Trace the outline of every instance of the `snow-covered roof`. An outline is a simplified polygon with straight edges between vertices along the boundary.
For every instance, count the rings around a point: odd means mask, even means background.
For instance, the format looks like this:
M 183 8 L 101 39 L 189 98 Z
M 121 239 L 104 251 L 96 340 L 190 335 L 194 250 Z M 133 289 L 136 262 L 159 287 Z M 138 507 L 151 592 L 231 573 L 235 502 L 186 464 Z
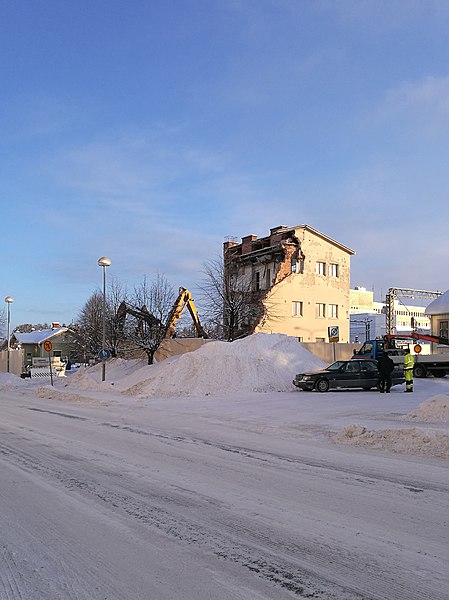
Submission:
M 436 315 L 449 313 L 449 290 L 448 290 L 439 296 L 428 305 L 425 311 L 425 315 Z
M 68 327 L 59 327 L 52 329 L 38 330 L 26 333 L 15 332 L 14 336 L 20 344 L 40 344 L 47 340 L 60 335 L 68 331 Z

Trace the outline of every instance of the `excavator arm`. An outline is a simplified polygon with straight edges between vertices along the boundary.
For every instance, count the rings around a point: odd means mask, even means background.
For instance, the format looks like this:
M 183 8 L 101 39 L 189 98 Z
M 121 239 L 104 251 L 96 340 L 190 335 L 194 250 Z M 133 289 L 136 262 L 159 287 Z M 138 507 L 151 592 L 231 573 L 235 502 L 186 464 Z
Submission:
M 180 319 L 185 308 L 187 307 L 197 332 L 198 337 L 207 338 L 207 336 L 200 322 L 197 310 L 191 294 L 187 289 L 180 287 L 178 296 L 167 320 L 165 338 L 170 338 L 175 336 L 175 328 L 176 322 Z
M 137 318 L 138 328 L 141 328 L 143 323 L 144 322 L 151 327 L 158 327 L 163 328 L 164 326 L 162 322 L 149 312 L 145 305 L 140 309 L 133 308 L 129 306 L 123 301 L 120 305 L 118 309 L 116 318 L 120 328 L 123 329 L 127 313 Z
M 201 324 L 196 307 L 191 294 L 187 289 L 180 287 L 178 296 L 170 312 L 165 325 L 162 322 L 149 312 L 145 305 L 140 309 L 133 308 L 122 302 L 119 307 L 117 313 L 117 320 L 122 329 L 123 329 L 127 314 L 137 317 L 138 327 L 142 327 L 144 322 L 151 327 L 159 327 L 165 330 L 164 339 L 175 337 L 175 326 L 177 322 L 181 317 L 184 310 L 187 307 L 197 332 L 198 337 L 206 338 L 208 337 Z

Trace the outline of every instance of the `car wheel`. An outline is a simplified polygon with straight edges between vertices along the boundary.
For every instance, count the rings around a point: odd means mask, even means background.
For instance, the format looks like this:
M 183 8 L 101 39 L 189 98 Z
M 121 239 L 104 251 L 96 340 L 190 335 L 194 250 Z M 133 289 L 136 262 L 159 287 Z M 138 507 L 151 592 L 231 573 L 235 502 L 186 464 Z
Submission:
M 371 390 L 371 387 L 368 387 L 366 386 L 362 388 L 364 391 L 368 391 Z
M 414 366 L 414 376 L 418 378 L 424 378 L 427 376 L 427 372 L 424 366 L 419 364 Z
M 329 384 L 328 380 L 324 379 L 319 379 L 316 384 L 316 389 L 320 392 L 327 392 L 329 389 Z

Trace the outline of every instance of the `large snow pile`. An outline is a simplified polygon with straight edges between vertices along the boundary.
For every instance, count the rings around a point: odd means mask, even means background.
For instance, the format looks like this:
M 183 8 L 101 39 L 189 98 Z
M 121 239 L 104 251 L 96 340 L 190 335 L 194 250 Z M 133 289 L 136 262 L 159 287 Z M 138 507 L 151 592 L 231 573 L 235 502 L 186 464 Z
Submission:
M 90 367 L 80 367 L 76 372 L 72 373 L 66 372 L 67 378 L 67 385 L 75 387 L 79 389 L 88 390 L 104 390 L 105 385 L 117 382 L 126 378 L 134 374 L 138 381 L 138 372 L 148 366 L 147 361 L 140 359 L 132 359 L 128 360 L 122 359 L 113 359 L 108 362 L 106 368 L 107 380 L 104 384 L 101 380 L 102 368 L 101 363 L 95 365 Z
M 153 397 L 196 396 L 251 392 L 293 391 L 292 379 L 297 372 L 316 369 L 323 366 L 323 362 L 301 346 L 296 338 L 280 334 L 264 334 L 260 333 L 232 342 L 211 341 L 192 352 L 170 358 L 154 365 L 145 365 L 143 361 L 110 361 L 107 366 L 107 382 L 117 391 L 140 398 Z M 100 366 L 93 368 L 85 369 L 70 377 L 69 384 L 84 389 L 99 389 Z
M 437 395 L 430 398 L 421 404 L 415 409 L 403 417 L 403 420 L 412 420 L 431 423 L 449 423 L 449 395 Z
M 388 429 L 377 431 L 369 431 L 365 426 L 358 424 L 352 424 L 347 426 L 335 436 L 335 441 L 355 446 L 369 447 L 374 449 L 391 451 L 399 453 L 418 455 L 429 457 L 449 459 L 449 435 L 443 431 L 432 429 L 420 428 L 398 429 Z

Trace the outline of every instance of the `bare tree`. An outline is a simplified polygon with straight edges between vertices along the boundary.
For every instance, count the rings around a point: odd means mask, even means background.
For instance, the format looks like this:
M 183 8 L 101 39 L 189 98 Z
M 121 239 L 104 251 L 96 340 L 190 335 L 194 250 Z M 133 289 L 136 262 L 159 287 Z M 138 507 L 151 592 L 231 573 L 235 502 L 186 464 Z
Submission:
M 127 302 L 128 298 L 127 289 L 119 282 L 117 278 L 112 277 L 109 282 L 107 293 L 107 298 L 106 333 L 107 345 L 111 350 L 113 356 L 117 356 L 126 344 L 126 340 L 121 321 L 119 317 L 119 309 L 123 302 Z
M 102 328 L 103 306 L 103 294 L 97 289 L 87 301 L 79 314 L 77 326 L 72 327 L 77 339 L 78 352 L 83 358 L 84 362 L 94 358 L 102 347 Z
M 249 279 L 226 271 L 223 259 L 213 259 L 204 263 L 202 271 L 204 277 L 200 285 L 201 295 L 203 301 L 208 333 L 211 337 L 215 336 L 231 341 L 239 337 L 252 333 L 254 327 L 266 317 L 266 307 L 263 302 L 266 293 L 253 289 L 253 282 Z
M 165 336 L 167 331 L 166 325 L 176 296 L 173 288 L 163 274 L 157 274 L 156 279 L 150 283 L 145 276 L 142 283 L 134 288 L 134 292 L 129 301 L 129 305 L 122 308 L 121 314 L 125 317 L 126 322 L 123 326 L 123 331 L 129 343 L 143 351 L 147 356 L 149 365 L 153 363 L 155 353 Z
M 78 324 L 69 326 L 77 341 L 77 354 L 81 355 L 85 361 L 94 358 L 102 347 L 103 311 L 103 291 L 95 290 L 79 313 Z M 106 348 L 110 350 L 113 356 L 117 356 L 120 349 L 125 344 L 123 333 L 117 315 L 119 306 L 126 298 L 126 288 L 120 284 L 116 278 L 111 278 L 106 291 L 105 318 Z
M 4 307 L 0 310 L 0 338 L 4 337 L 6 334 L 6 326 L 7 320 L 6 311 Z

